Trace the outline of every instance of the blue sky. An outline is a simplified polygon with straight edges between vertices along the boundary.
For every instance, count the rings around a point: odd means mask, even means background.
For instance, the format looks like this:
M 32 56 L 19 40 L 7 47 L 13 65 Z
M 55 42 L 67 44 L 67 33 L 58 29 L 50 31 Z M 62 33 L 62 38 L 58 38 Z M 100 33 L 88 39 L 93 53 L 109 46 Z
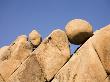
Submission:
M 43 38 L 47 36 L 53 30 L 58 28 L 64 30 L 64 28 L 68 21 L 73 20 L 71 19 L 79 18 L 84 19 L 91 23 L 95 32 L 95 30 L 107 25 L 110 23 L 110 0 L 0 0 L 0 47 L 10 44 L 12 41 L 16 39 L 16 37 L 22 34 L 26 34 L 27 35 L 34 29 L 38 30 L 42 36 Z M 74 46 L 73 44 L 72 49 L 76 48 L 75 44 Z

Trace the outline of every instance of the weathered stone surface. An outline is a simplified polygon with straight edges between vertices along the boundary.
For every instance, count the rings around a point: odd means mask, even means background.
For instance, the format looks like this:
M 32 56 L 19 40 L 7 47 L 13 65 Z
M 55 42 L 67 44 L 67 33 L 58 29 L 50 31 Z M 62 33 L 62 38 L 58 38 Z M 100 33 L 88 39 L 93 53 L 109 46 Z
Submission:
M 105 82 L 110 82 L 110 75 L 109 75 L 105 78 Z
M 28 37 L 24 35 L 17 37 L 17 38 L 11 45 L 0 48 L 0 82 L 110 82 L 110 35 L 110 25 L 107 26 L 97 31 L 95 31 L 93 36 L 88 39 L 75 53 L 70 59 L 70 51 L 69 44 L 67 36 L 64 31 L 58 29 L 53 31 L 49 36 L 40 43 L 37 45 L 33 43 L 32 42 L 31 40 L 27 38 Z M 77 22 L 79 26 L 85 27 L 89 27 L 88 23 L 84 24 L 79 22 L 80 23 Z M 32 37 L 36 38 L 36 33 L 32 32 Z M 75 22 L 76 26 L 78 25 Z M 31 39 L 34 40 L 36 43 L 35 39 Z M 81 32 L 80 29 L 79 32 Z
M 62 67 L 60 71 L 59 71 L 55 77 L 52 82 L 110 82 L 108 81 L 110 80 L 106 79 L 107 75 L 98 56 L 97 53 L 94 48 L 92 44 L 91 39 L 89 39 L 72 57 L 66 64 L 66 65 Z
M 89 61 L 87 61 L 87 59 L 84 59 L 84 61 L 88 63 L 91 66 L 92 70 L 90 72 L 92 73 L 89 73 L 86 68 L 87 67 L 89 66 L 85 65 L 84 71 L 85 70 L 87 71 L 86 73 L 82 73 L 82 74 L 86 74 L 87 73 L 91 75 L 91 79 L 90 81 L 88 76 L 87 76 L 88 82 L 110 82 L 110 79 L 108 75 L 107 77 L 107 74 L 108 74 L 109 75 L 110 73 L 110 61 L 109 63 L 110 59 L 110 43 L 109 45 L 110 39 L 110 25 L 109 25 L 107 26 L 106 27 L 101 29 L 94 33 L 94 36 L 87 42 L 91 43 L 91 44 L 87 44 L 90 46 L 92 44 L 92 48 L 94 49 L 95 53 L 93 53 L 93 50 L 92 52 L 89 50 L 92 50 L 89 46 L 89 48 L 86 46 L 85 48 L 81 49 L 83 48 L 82 47 L 79 49 L 77 55 L 73 56 L 68 63 L 60 70 L 56 76 L 56 78 L 52 81 L 55 82 L 75 82 L 73 81 L 78 82 L 84 82 L 82 81 L 84 80 L 80 80 L 79 75 L 80 71 L 79 73 L 79 69 L 78 69 L 78 73 L 72 75 L 76 75 L 74 76 L 76 77 L 74 78 L 79 78 L 74 80 L 75 81 L 71 80 L 71 78 L 72 74 L 71 74 L 72 73 L 71 70 L 75 71 L 73 73 L 77 72 L 76 68 L 75 70 L 74 67 L 78 68 L 76 67 L 78 67 L 76 64 L 78 63 L 78 58 L 80 61 L 83 58 L 84 58 L 85 55 L 83 54 L 87 54 L 87 55 L 91 53 L 91 56 L 86 58 L 88 58 Z M 72 61 L 76 63 L 72 64 L 73 68 L 72 67 L 69 67 L 72 65 L 68 65 L 71 63 L 69 63 L 72 59 L 73 58 L 74 61 Z M 82 61 L 82 65 L 80 62 L 79 64 L 83 66 L 82 67 L 79 67 L 83 72 L 83 67 L 84 62 L 82 60 L 81 63 Z M 98 59 L 94 58 L 92 58 L 92 54 L 93 56 L 96 53 Z M 78 57 L 79 53 L 81 52 L 82 56 L 84 57 Z M 90 61 L 95 61 L 93 66 L 92 62 L 91 64 L 90 63 Z M 101 63 L 100 65 L 98 62 L 99 60 Z M 102 69 L 99 67 L 105 67 Z M 81 77 L 84 77 L 84 75 L 81 75 Z M 83 46 L 88 43 L 86 42 Z M 96 79 L 96 80 L 92 78 L 95 77 Z M 82 49 L 85 49 L 87 49 L 86 51 Z M 106 71 L 108 73 L 106 74 L 105 75 Z M 97 77 L 96 74 L 99 74 Z M 69 77 L 68 79 L 68 75 L 70 75 Z M 87 80 L 83 81 L 86 82 Z M 104 71 L 104 69 L 105 70 L 105 74 Z M 98 67 L 99 69 L 97 70 Z M 82 53 L 81 51 L 83 51 Z M 89 53 L 86 53 L 87 52 Z M 70 70 L 70 73 L 69 72 Z M 95 74 L 92 74 L 93 73 Z
M 11 75 L 7 81 L 8 82 L 45 82 L 44 76 L 43 75 L 42 70 L 39 65 L 39 64 L 36 60 L 36 59 L 35 55 L 31 55 L 31 56 L 27 58 L 19 68 Z
M 29 35 L 29 39 L 34 46 L 37 46 L 41 43 L 42 39 L 40 34 L 35 30 L 33 30 Z
M 5 46 L 1 48 L 0 51 L 0 62 L 1 62 L 9 58 L 11 53 L 10 54 L 9 46 Z
M 89 23 L 84 20 L 80 19 L 75 19 L 71 21 L 70 21 L 66 26 L 65 28 L 67 36 L 68 36 L 70 42 L 74 44 L 79 44 L 77 45 L 82 44 L 87 40 L 87 39 L 93 35 L 92 32 L 93 32 L 92 27 Z
M 28 46 L 27 42 L 28 44 L 27 37 L 23 35 L 21 36 L 19 36 L 9 47 L 10 53 L 10 57 L 9 57 L 1 62 L 0 65 L 0 74 L 3 76 L 4 80 L 7 80 L 9 76 L 10 77 L 13 73 L 14 72 L 15 72 L 22 63 L 30 54 L 32 50 L 31 50 L 30 46 Z
M 36 58 L 39 64 L 42 69 L 44 76 L 44 78 L 48 81 L 52 79 L 53 77 L 58 71 L 68 60 L 70 56 L 70 54 L 69 43 L 66 35 L 64 31 L 57 29 L 59 30 L 54 30 L 39 46 L 39 47 L 32 53 L 36 55 Z
M 92 40 L 91 40 L 93 44 L 95 49 L 96 49 L 97 53 L 98 54 L 101 61 L 107 73 L 110 74 L 110 25 L 107 26 L 101 29 L 94 33 L 95 34 L 92 38 Z
M 5 82 L 5 81 L 1 75 L 0 73 L 0 82 Z
M 8 79 L 7 82 L 43 82 L 50 81 L 53 77 L 58 71 L 67 61 L 69 59 L 70 55 L 69 43 L 66 35 L 64 31 L 60 30 L 56 30 L 52 32 L 36 49 L 31 55 L 31 56 L 28 57 L 19 67 Z

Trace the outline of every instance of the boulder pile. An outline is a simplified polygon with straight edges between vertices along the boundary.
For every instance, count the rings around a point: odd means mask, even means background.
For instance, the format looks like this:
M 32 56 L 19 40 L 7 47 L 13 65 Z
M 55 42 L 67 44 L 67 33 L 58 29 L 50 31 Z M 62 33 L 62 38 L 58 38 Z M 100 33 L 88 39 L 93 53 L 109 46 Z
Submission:
M 75 19 L 71 21 L 65 26 L 65 31 L 58 29 L 52 31 L 50 35 L 48 35 L 42 42 L 42 38 L 38 31 L 34 30 L 29 34 L 29 36 L 24 35 L 18 36 L 16 40 L 11 43 L 10 45 L 6 46 L 0 48 L 0 82 L 110 82 L 110 25 L 104 27 L 94 32 L 92 27 L 89 23 L 84 20 L 80 19 Z M 70 47 L 70 43 L 73 44 L 77 45 L 81 45 L 79 49 L 74 53 L 71 53 L 74 55 L 71 55 Z

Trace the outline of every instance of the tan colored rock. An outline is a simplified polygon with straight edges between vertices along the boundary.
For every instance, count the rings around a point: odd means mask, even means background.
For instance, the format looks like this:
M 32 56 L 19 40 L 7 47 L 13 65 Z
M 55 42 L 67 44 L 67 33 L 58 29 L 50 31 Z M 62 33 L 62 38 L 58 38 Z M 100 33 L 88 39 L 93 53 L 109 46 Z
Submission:
M 8 82 L 45 82 L 45 81 L 42 71 L 41 66 L 40 68 L 38 61 L 37 63 L 35 55 L 33 55 L 29 57 L 22 63 L 24 64 L 20 64 L 22 65 L 11 75 L 7 81 Z
M 79 54 L 74 56 L 69 60 L 69 61 L 57 74 L 52 82 L 87 82 L 85 81 L 90 82 L 110 82 L 110 76 L 109 78 L 110 70 L 110 43 L 109 45 L 110 39 L 110 25 L 107 26 L 95 32 L 93 37 L 92 37 L 80 48 L 76 54 Z M 87 78 L 89 80 L 80 80 L 79 76 L 80 77 Z M 75 79 L 76 80 L 72 80 L 72 74 L 74 75 Z M 84 48 L 84 45 L 88 45 L 88 46 L 92 45 L 91 48 L 86 46 Z M 83 73 L 84 74 L 85 74 L 88 73 L 89 75 L 89 76 L 87 75 L 84 77 Z M 85 55 L 88 55 L 86 60 Z M 78 61 L 82 61 L 78 64 L 77 65 Z M 82 73 L 80 75 L 80 68 Z M 80 56 L 80 54 L 83 56 L 79 57 L 77 56 Z M 93 53 L 93 48 L 94 50 L 95 53 Z M 76 73 L 77 71 L 78 69 L 78 73 Z M 89 79 L 90 77 L 91 75 L 91 79 Z M 94 56 L 98 55 L 97 56 L 97 57 Z M 97 62 L 101 61 L 100 62 L 100 63 Z M 80 64 L 82 66 L 79 66 Z M 85 70 L 85 72 L 82 71 Z M 69 67 L 72 66 L 74 67 Z M 86 65 L 85 63 L 86 61 Z M 89 63 L 89 67 L 88 66 Z M 84 69 L 82 68 L 84 67 Z M 70 70 L 70 74 L 69 72 Z M 88 42 L 90 43 L 87 43 Z M 90 54 L 92 55 L 89 55 Z M 83 58 L 85 59 L 82 59 Z M 73 62 L 70 62 L 71 61 Z M 75 64 L 72 64 L 73 63 Z M 84 63 L 84 66 L 83 65 Z M 89 72 L 88 70 L 89 69 Z M 78 75 L 75 75 L 76 74 Z
M 38 62 L 42 69 L 44 76 L 44 78 L 48 81 L 50 81 L 53 77 L 63 65 L 67 62 L 70 57 L 70 52 L 68 39 L 64 31 L 57 29 L 59 30 L 55 30 L 43 41 L 33 53 L 34 54 L 36 55 L 36 58 Z
M 101 29 L 96 32 L 95 31 L 95 35 L 91 38 L 93 39 L 91 40 L 94 46 L 94 48 L 95 48 L 98 55 L 107 73 L 110 74 L 110 25 L 107 26 Z
M 17 38 L 10 46 L 5 46 L 1 48 L 0 49 L 0 82 L 110 82 L 110 35 L 110 25 L 107 26 L 97 31 L 95 31 L 93 36 L 88 39 L 76 52 L 70 59 L 70 51 L 69 44 L 67 36 L 64 31 L 58 29 L 53 31 L 36 49 L 36 45 L 33 44 L 35 49 L 33 52 L 33 47 L 30 41 L 28 41 L 27 36 L 23 35 L 18 37 Z M 81 25 L 80 23 L 77 25 L 82 26 L 84 26 L 81 22 Z M 87 24 L 85 24 L 85 27 L 86 27 Z
M 110 82 L 110 75 L 109 75 L 105 78 L 105 82 Z
M 5 81 L 1 75 L 0 73 L 0 82 L 5 82 Z
M 92 44 L 91 39 L 89 39 L 85 44 L 81 46 L 81 47 L 71 58 L 59 71 L 56 75 L 52 82 L 110 82 L 107 78 L 106 80 L 107 75 L 98 56 L 98 55 L 94 48 Z
M 33 30 L 29 35 L 29 39 L 34 46 L 37 46 L 41 43 L 42 39 L 40 34 L 35 30 Z
M 23 36 L 19 36 L 9 47 L 10 53 L 10 57 L 9 58 L 5 60 L 0 63 L 0 74 L 3 76 L 4 80 L 7 80 L 18 68 L 27 57 L 31 55 L 30 54 L 32 50 L 27 44 L 28 43 L 27 38 L 26 36 L 22 35 Z
M 1 48 L 0 51 L 0 62 L 1 62 L 9 58 L 11 54 L 9 48 L 9 46 L 5 46 Z
M 19 67 L 7 80 L 7 82 L 43 82 L 50 81 L 53 77 L 58 71 L 68 60 L 70 56 L 70 52 L 68 39 L 64 31 L 60 30 L 56 30 L 52 32 L 38 47 L 39 48 L 36 48 L 32 54 L 32 55 L 27 58 Z
M 76 19 L 72 20 L 67 24 L 65 28 L 67 36 L 68 36 L 69 40 L 71 43 L 79 45 L 79 44 L 83 44 L 87 39 L 93 35 L 93 33 L 92 35 L 93 31 L 92 27 L 89 23 L 84 20 L 80 19 Z

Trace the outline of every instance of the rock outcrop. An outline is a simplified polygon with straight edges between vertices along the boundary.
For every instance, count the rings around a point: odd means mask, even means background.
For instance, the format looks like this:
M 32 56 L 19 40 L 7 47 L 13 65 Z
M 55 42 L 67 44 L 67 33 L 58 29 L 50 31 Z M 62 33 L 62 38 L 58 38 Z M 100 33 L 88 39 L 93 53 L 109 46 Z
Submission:
M 40 65 L 44 75 L 44 77 L 46 80 L 47 81 L 51 80 L 53 77 L 58 71 L 67 61 L 70 57 L 70 55 L 69 44 L 68 39 L 64 31 L 58 29 L 58 30 L 53 31 L 41 44 L 41 45 L 32 53 L 36 55 L 36 59 L 39 63 L 39 65 Z
M 58 29 L 58 30 L 53 31 L 38 47 L 38 48 L 35 49 L 30 55 L 28 54 L 29 56 L 20 64 L 22 65 L 19 65 L 15 63 L 15 65 L 13 64 L 15 66 L 19 66 L 14 72 L 10 74 L 11 73 L 6 73 L 8 74 L 8 79 L 5 80 L 8 82 L 43 82 L 50 81 L 63 65 L 67 62 L 70 57 L 70 55 L 69 42 L 67 37 L 64 31 Z M 4 73 L 1 72 L 1 75 L 5 77 Z M 15 67 L 11 69 L 13 70 L 12 71 L 16 68 Z M 20 55 L 24 55 L 22 54 L 17 54 Z M 4 69 L 2 68 L 1 68 L 2 70 L 1 71 Z M 10 61 L 9 64 L 11 63 Z M 4 63 L 3 65 L 5 65 Z M 11 70 L 9 71 L 11 72 Z
M 25 34 L 20 36 L 13 42 L 10 45 L 0 48 L 0 82 L 110 82 L 110 34 L 110 25 L 107 26 L 95 32 L 94 32 L 93 36 L 89 37 L 89 39 L 82 44 L 78 50 L 77 49 L 75 53 L 71 53 L 74 55 L 71 55 L 70 50 L 70 44 L 67 35 L 64 31 L 59 29 L 52 31 L 52 33 L 41 42 L 41 35 L 36 31 L 35 30 L 30 33 L 28 38 Z
M 110 25 L 107 25 L 107 26 L 96 32 L 94 36 L 93 36 L 91 41 L 92 41 L 93 44 L 95 49 L 96 49 L 97 55 L 99 56 L 100 60 L 102 63 L 108 75 L 109 73 L 110 75 Z
M 4 53 L 5 55 L 3 55 L 7 57 L 4 58 L 3 61 L 0 62 L 0 72 L 1 76 L 5 79 L 3 80 L 7 80 L 19 67 L 22 63 L 30 54 L 32 50 L 32 48 L 30 48 L 28 43 L 27 38 L 25 35 L 21 35 L 23 36 L 20 36 L 10 45 L 8 50 L 10 50 L 6 52 L 8 53 L 7 56 L 6 53 Z
M 66 65 L 61 68 L 61 69 L 56 75 L 52 82 L 110 82 L 109 76 L 110 72 L 110 61 L 109 63 L 110 59 L 110 43 L 109 45 L 110 37 L 110 25 L 107 26 L 96 32 L 95 32 L 93 37 L 92 37 L 83 44 L 71 58 L 66 64 Z
M 95 50 L 93 45 L 91 41 L 91 39 L 90 39 L 76 52 L 66 64 L 66 65 L 61 68 L 61 69 L 56 75 L 52 82 L 107 82 L 109 81 L 105 81 L 105 80 L 107 76 L 106 71 L 105 71 L 101 62 L 97 54 L 96 50 Z

